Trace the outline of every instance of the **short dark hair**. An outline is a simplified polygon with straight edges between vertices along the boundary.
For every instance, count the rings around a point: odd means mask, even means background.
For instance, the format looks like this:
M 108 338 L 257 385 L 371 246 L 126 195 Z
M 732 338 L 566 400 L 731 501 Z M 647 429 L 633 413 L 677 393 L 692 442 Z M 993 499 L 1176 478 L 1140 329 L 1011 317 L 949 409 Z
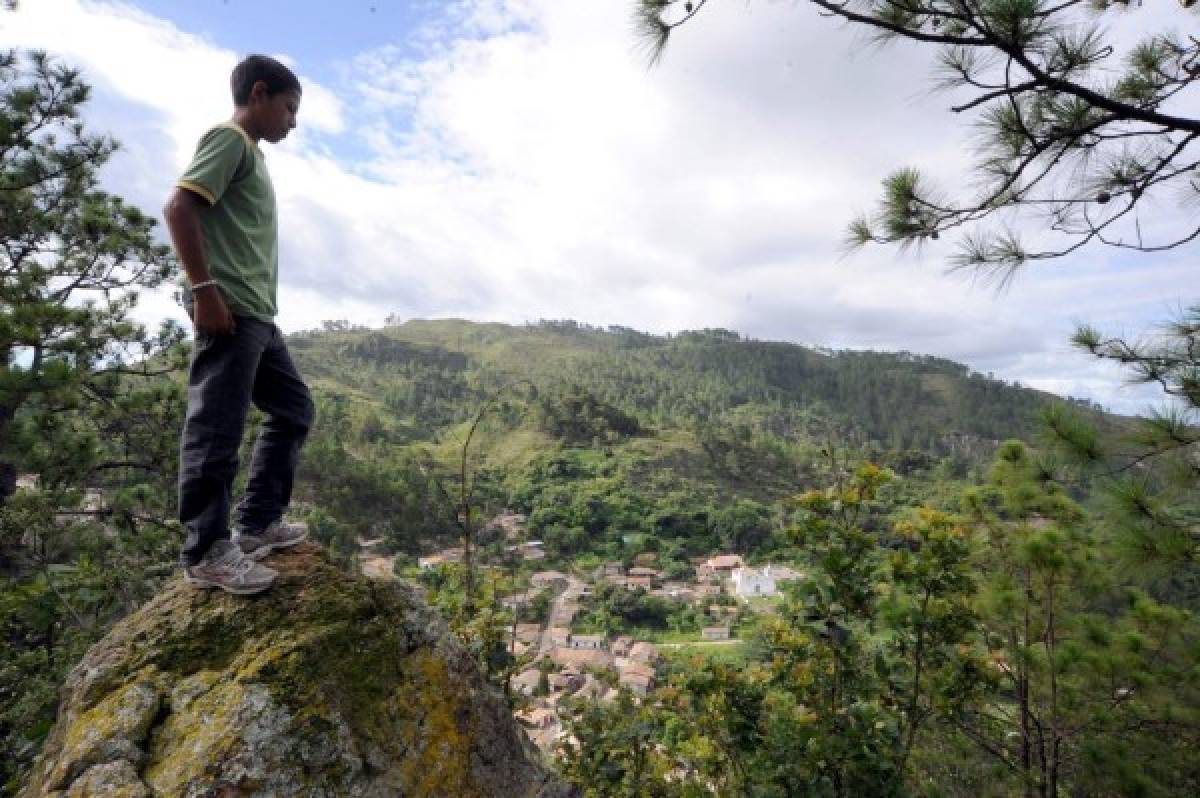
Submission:
M 299 80 L 289 68 L 277 60 L 267 56 L 254 54 L 247 56 L 233 70 L 230 81 L 234 104 L 239 107 L 247 105 L 254 85 L 260 80 L 266 83 L 268 95 L 272 96 L 289 90 L 302 91 Z

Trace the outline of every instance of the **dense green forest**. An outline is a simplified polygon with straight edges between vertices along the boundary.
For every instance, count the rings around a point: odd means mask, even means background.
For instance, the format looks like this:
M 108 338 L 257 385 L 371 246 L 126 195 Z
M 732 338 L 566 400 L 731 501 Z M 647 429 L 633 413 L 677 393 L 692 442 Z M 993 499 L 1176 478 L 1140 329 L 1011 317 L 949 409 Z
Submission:
M 924 474 L 920 490 L 937 492 L 939 480 L 962 479 L 979 470 L 1001 439 L 1036 435 L 1039 414 L 1059 399 L 978 374 L 944 359 L 900 353 L 819 351 L 788 343 L 749 341 L 728 330 L 703 330 L 663 336 L 556 321 L 517 326 L 445 320 L 391 324 L 381 330 L 353 329 L 348 322 L 328 322 L 325 330 L 292 335 L 290 347 L 317 392 L 322 421 L 306 452 L 303 488 L 339 530 L 347 551 L 354 536 L 387 538 L 392 548 L 415 553 L 458 531 L 439 511 L 461 480 L 461 448 L 479 415 L 466 462 L 483 509 L 508 508 L 531 515 L 531 534 L 545 540 L 553 554 L 575 554 L 635 532 L 687 539 L 689 554 L 702 553 L 724 545 L 750 551 L 769 534 L 764 521 L 756 531 L 740 533 L 715 517 L 737 512 L 768 518 L 771 502 L 812 485 L 825 449 L 840 447 L 904 474 Z M 1074 403 L 1080 412 L 1103 419 L 1088 403 Z M 390 488 L 399 481 L 410 489 L 400 494 Z M 330 471 L 347 472 L 332 485 Z
M 527 379 L 562 403 L 573 390 L 596 402 L 591 409 L 614 408 L 644 424 L 659 427 L 685 427 L 710 422 L 743 426 L 761 433 L 792 440 L 832 434 L 895 449 L 913 448 L 941 454 L 957 449 L 962 438 L 992 440 L 1033 432 L 1037 410 L 1052 398 L 971 371 L 965 366 L 940 358 L 912 354 L 818 350 L 781 342 L 754 341 L 722 329 L 687 331 L 671 336 L 656 336 L 621 327 L 598 328 L 567 321 L 546 321 L 518 328 L 497 324 L 413 321 L 376 331 L 343 331 L 349 323 L 328 323 L 328 340 L 305 334 L 293 336 L 293 348 L 303 354 L 315 349 L 305 362 L 312 375 L 381 396 L 387 408 L 413 425 L 413 435 L 426 435 L 447 422 L 466 419 L 480 398 L 512 378 Z M 608 430 L 562 430 L 568 441 L 585 442 Z M 629 433 L 617 420 L 613 434 Z

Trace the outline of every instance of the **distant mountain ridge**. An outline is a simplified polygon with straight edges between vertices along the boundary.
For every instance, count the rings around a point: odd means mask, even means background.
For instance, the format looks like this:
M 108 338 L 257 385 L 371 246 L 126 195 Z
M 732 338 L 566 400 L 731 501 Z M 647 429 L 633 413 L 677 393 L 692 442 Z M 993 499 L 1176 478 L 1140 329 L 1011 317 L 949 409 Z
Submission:
M 292 335 L 288 341 L 301 370 L 313 385 L 319 416 L 301 462 L 297 499 L 316 509 L 309 522 L 319 537 L 349 558 L 360 540 L 382 538 L 386 549 L 417 556 L 460 540 L 464 489 L 483 519 L 506 508 L 529 516 L 529 536 L 546 542 L 548 552 L 566 559 L 587 551 L 614 557 L 641 534 L 676 542 L 691 556 L 728 548 L 747 552 L 770 544 L 782 500 L 827 484 L 841 468 L 866 461 L 894 470 L 912 501 L 949 502 L 957 483 L 980 479 L 1001 440 L 1036 437 L 1040 414 L 1058 398 L 994 380 L 945 359 L 900 353 L 822 351 L 788 343 L 749 340 L 727 330 L 690 331 L 667 336 L 560 321 L 513 325 L 452 320 L 415 320 L 374 330 L 331 322 L 326 329 Z
M 743 426 L 786 438 L 844 437 L 890 449 L 916 449 L 942 455 L 967 440 L 991 442 L 1035 434 L 1038 412 L 1054 401 L 1071 401 L 971 372 L 967 366 L 941 358 L 917 354 L 820 350 L 789 343 L 752 340 L 727 330 L 712 329 L 657 336 L 622 327 L 599 328 L 564 320 L 518 326 L 453 320 L 414 320 L 376 330 L 340 328 L 292 335 L 292 345 L 307 374 L 380 398 L 391 412 L 427 432 L 465 419 L 488 393 L 508 381 L 527 379 L 541 391 L 582 391 L 654 428 L 690 427 L 699 424 Z

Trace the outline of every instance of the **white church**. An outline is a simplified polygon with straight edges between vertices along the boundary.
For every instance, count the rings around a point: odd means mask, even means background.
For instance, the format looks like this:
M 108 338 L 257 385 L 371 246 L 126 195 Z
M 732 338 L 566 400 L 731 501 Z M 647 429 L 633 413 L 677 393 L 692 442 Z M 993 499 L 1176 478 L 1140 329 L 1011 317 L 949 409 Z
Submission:
M 769 597 L 777 595 L 777 582 L 798 578 L 802 575 L 789 568 L 782 566 L 767 565 L 760 569 L 745 567 L 738 568 L 733 571 L 731 576 L 734 595 L 741 597 Z

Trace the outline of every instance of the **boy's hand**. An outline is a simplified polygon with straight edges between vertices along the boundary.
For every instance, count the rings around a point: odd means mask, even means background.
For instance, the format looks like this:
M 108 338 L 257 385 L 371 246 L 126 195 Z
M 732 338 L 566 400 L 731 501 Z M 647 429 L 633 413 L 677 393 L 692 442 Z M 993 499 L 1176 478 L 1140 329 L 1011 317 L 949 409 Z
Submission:
M 235 327 L 235 321 L 216 286 L 211 286 L 202 289 L 194 294 L 194 325 L 197 335 L 223 336 L 233 334 Z

